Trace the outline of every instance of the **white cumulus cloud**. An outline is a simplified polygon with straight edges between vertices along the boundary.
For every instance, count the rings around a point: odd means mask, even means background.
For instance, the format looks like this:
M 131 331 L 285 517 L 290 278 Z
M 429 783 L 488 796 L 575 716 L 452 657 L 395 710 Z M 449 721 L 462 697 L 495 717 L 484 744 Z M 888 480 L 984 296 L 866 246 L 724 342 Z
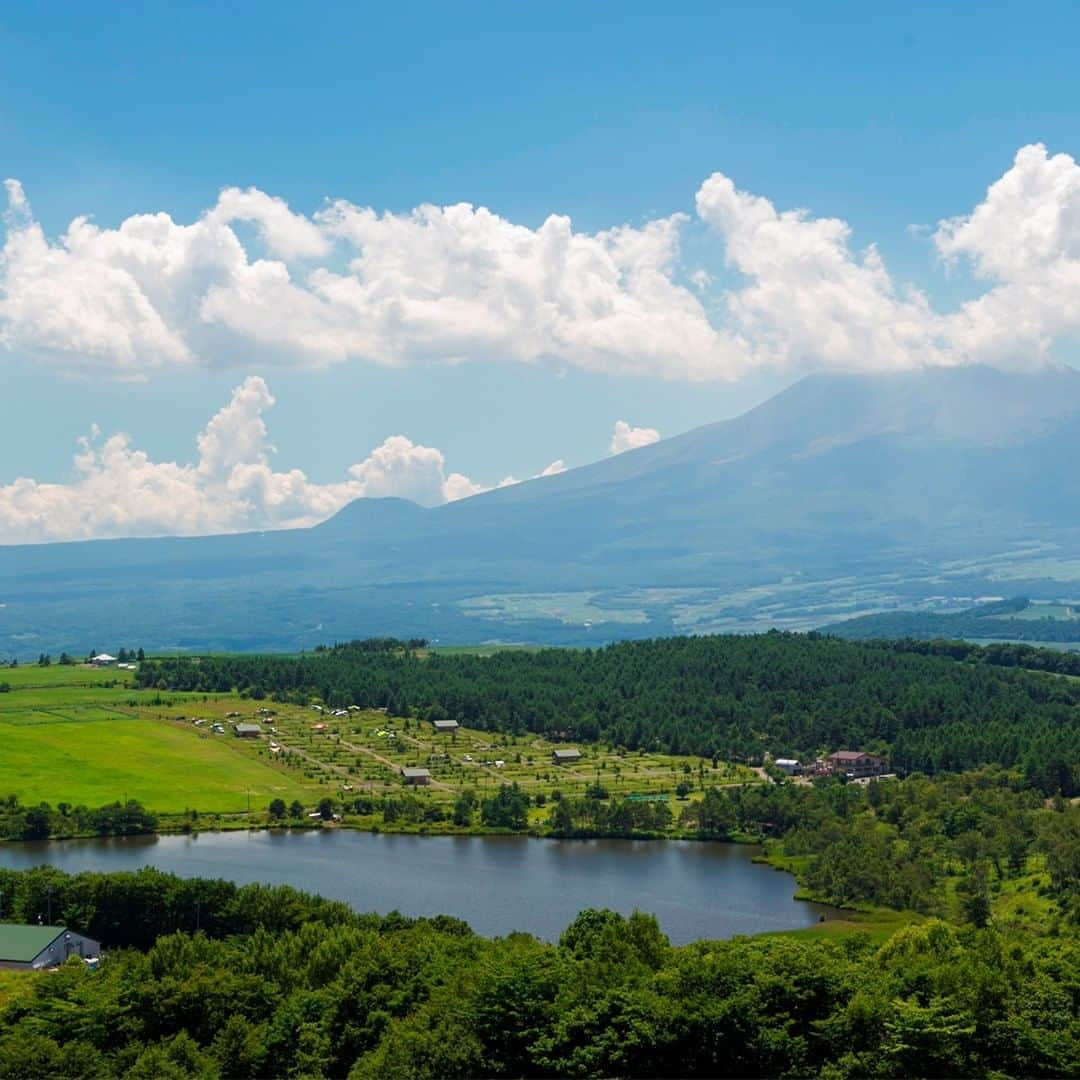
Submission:
M 296 214 L 283 201 L 254 189 L 224 189 L 215 205 L 189 226 L 164 213 L 132 215 L 115 228 L 101 228 L 80 216 L 53 242 L 46 237 L 17 181 L 9 180 L 5 243 L 0 254 L 0 341 L 17 354 L 66 370 L 99 370 L 123 377 L 144 377 L 160 367 L 188 364 L 216 365 L 257 355 L 282 363 L 316 367 L 355 358 L 392 366 L 426 361 L 499 360 L 529 363 L 547 359 L 590 370 L 707 378 L 738 352 L 710 325 L 698 297 L 675 280 L 681 215 L 591 234 L 575 232 L 568 217 L 552 215 L 536 229 L 515 224 L 482 207 L 424 205 L 407 214 L 383 214 L 343 201 L 333 202 L 312 217 Z M 235 223 L 253 223 L 258 241 L 245 245 Z
M 949 263 L 965 262 L 977 277 L 990 283 L 989 289 L 946 319 L 948 337 L 958 356 L 1011 367 L 1023 367 L 1048 356 L 1056 340 L 1074 339 L 1080 331 L 1080 165 L 1068 154 L 1049 155 L 1044 145 L 1036 144 L 1018 150 L 1011 168 L 988 189 L 985 200 L 970 214 L 941 222 L 933 238 L 939 254 Z
M 752 369 L 873 371 L 975 362 L 1034 367 L 1080 328 L 1080 168 L 1072 157 L 1027 145 L 969 213 L 943 220 L 931 235 L 931 250 L 948 263 L 969 267 L 981 293 L 953 310 L 937 310 L 926 293 L 893 277 L 875 244 L 857 244 L 847 221 L 775 205 L 718 172 L 707 178 L 695 195 L 696 218 L 680 213 L 591 233 L 575 230 L 568 217 L 554 213 L 534 229 L 467 202 L 389 214 L 339 199 L 308 215 L 255 188 L 227 188 L 199 218 L 185 225 L 164 212 L 135 214 L 108 228 L 80 215 L 58 237 L 46 237 L 19 182 L 9 179 L 0 260 L 0 344 L 14 361 L 137 379 L 166 368 L 268 363 L 314 368 L 354 360 L 389 365 L 475 361 L 537 363 L 598 372 L 692 380 L 739 377 Z M 721 282 L 707 267 L 682 268 L 679 245 L 687 229 L 710 235 L 730 272 Z
M 341 481 L 319 485 L 297 469 L 279 471 L 273 467 L 264 414 L 276 402 L 263 378 L 252 375 L 233 391 L 230 401 L 214 415 L 197 438 L 198 457 L 193 463 L 157 462 L 132 445 L 128 436 L 117 433 L 102 440 L 96 426 L 79 442 L 70 483 L 48 483 L 22 477 L 0 488 L 0 542 L 14 543 L 124 536 L 189 535 L 307 526 L 324 519 L 358 497 L 400 496 L 429 507 L 489 490 L 461 473 L 448 471 L 443 453 L 397 434 L 388 438 L 364 459 L 351 466 Z
M 615 423 L 609 446 L 609 453 L 614 455 L 654 443 L 660 439 L 660 432 L 654 428 L 644 427 L 634 427 L 624 420 L 619 419 Z
M 726 261 L 745 278 L 745 285 L 726 294 L 724 300 L 730 320 L 752 349 L 755 363 L 797 369 L 885 370 L 950 361 L 939 340 L 936 320 L 925 297 L 916 290 L 898 291 L 875 247 L 853 253 L 849 225 L 840 219 L 815 218 L 803 210 L 778 211 L 768 199 L 738 190 L 730 178 L 718 173 L 707 179 L 696 195 L 697 213 L 723 238 Z

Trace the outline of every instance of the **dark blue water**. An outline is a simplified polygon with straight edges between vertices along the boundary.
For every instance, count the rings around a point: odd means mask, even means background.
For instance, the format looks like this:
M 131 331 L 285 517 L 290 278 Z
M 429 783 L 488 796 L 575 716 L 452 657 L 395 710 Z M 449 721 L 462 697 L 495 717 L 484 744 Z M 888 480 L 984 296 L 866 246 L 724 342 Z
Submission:
M 409 916 L 447 914 L 463 918 L 480 934 L 497 936 L 519 929 L 553 941 L 583 907 L 608 907 L 627 914 L 636 908 L 655 914 L 673 943 L 798 928 L 838 915 L 834 908 L 794 900 L 795 879 L 751 860 L 757 849 L 739 845 L 664 841 L 566 841 L 511 837 L 425 837 L 327 831 L 203 833 L 197 836 L 146 837 L 0 845 L 0 867 L 25 868 L 47 863 L 70 872 L 132 870 L 149 865 L 187 877 L 218 877 L 240 882 L 282 883 L 347 902 L 358 911 L 399 911 Z

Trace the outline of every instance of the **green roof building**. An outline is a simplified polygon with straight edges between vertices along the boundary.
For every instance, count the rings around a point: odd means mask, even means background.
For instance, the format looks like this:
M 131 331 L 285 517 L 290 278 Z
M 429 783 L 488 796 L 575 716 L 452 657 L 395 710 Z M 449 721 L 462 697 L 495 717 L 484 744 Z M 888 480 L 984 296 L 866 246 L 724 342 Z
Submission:
M 100 944 L 80 934 L 68 930 L 64 927 L 0 923 L 0 968 L 30 970 L 55 966 L 64 963 L 72 954 L 84 958 L 95 957 L 100 954 Z

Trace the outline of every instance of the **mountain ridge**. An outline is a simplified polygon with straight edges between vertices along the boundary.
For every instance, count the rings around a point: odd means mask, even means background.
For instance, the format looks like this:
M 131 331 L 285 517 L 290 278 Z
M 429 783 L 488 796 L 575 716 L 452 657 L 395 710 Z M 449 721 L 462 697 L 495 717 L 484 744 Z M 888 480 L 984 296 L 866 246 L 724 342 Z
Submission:
M 125 640 L 173 645 L 169 611 L 189 642 L 243 647 L 254 635 L 231 627 L 230 609 L 262 624 L 257 638 L 294 648 L 319 632 L 347 636 L 392 625 L 413 634 L 555 640 L 660 631 L 759 628 L 767 617 L 782 625 L 816 625 L 807 606 L 871 605 L 857 591 L 887 588 L 896 602 L 959 582 L 981 595 L 1006 565 L 1026 591 L 1080 572 L 1065 556 L 1077 540 L 1080 481 L 1071 465 L 1080 442 L 1080 373 L 1058 366 L 1023 375 L 972 367 L 871 375 L 811 375 L 747 412 L 592 464 L 430 509 L 396 498 L 356 500 L 314 528 L 210 537 L 116 540 L 0 549 L 0 650 L 76 646 L 75 635 L 93 634 L 96 612 L 144 629 Z M 603 594 L 605 608 L 583 600 L 567 614 L 557 605 L 497 598 Z M 843 598 L 829 582 L 851 579 Z

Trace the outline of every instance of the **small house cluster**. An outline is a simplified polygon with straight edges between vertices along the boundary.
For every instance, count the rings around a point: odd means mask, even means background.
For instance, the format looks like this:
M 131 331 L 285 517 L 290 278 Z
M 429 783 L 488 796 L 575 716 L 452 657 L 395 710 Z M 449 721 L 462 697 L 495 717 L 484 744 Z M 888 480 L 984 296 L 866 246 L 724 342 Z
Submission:
M 817 776 L 840 775 L 852 780 L 866 780 L 874 777 L 888 775 L 888 762 L 882 757 L 862 751 L 840 750 L 804 766 L 799 760 L 791 758 L 777 758 L 771 763 L 775 768 L 790 776 L 803 775 Z

